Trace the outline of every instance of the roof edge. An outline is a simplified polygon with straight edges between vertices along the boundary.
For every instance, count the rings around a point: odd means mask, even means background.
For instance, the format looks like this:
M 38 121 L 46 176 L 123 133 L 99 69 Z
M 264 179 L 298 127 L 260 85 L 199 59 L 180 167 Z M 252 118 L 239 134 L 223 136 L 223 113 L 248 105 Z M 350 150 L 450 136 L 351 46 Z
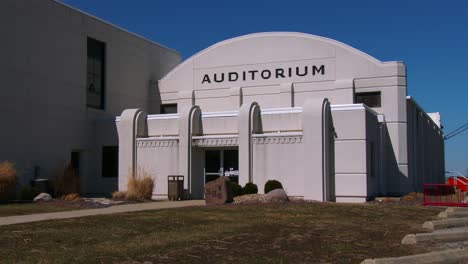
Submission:
M 81 10 L 77 8 L 62 2 L 58 0 L 50 0 L 53 2 L 63 6 L 81 14 L 85 15 L 107 25 L 122 31 L 133 36 L 157 46 L 161 48 L 165 49 L 178 55 L 182 58 L 182 54 L 178 51 L 156 42 L 140 35 L 129 31 L 122 27 L 118 26 L 98 17 Z
M 441 133 L 443 134 L 443 132 L 442 128 L 437 125 L 433 119 L 429 116 L 428 112 L 426 112 L 424 108 L 415 100 L 413 96 L 406 96 L 406 100 L 409 102 L 413 103 L 424 115 L 428 120 L 433 123 L 434 126 L 438 128 Z
M 340 41 L 329 38 L 311 34 L 307 33 L 298 32 L 273 31 L 269 32 L 261 32 L 248 34 L 235 37 L 224 40 L 211 45 L 188 58 L 174 68 L 159 81 L 163 81 L 170 76 L 176 72 L 181 68 L 203 54 L 211 50 L 223 45 L 242 40 L 257 37 L 267 36 L 282 35 L 289 35 L 299 37 L 318 39 L 331 44 L 336 45 L 345 49 L 355 51 L 357 55 L 364 57 L 376 64 L 397 64 L 403 62 L 395 61 L 391 61 L 383 62 L 368 54 L 362 51 Z

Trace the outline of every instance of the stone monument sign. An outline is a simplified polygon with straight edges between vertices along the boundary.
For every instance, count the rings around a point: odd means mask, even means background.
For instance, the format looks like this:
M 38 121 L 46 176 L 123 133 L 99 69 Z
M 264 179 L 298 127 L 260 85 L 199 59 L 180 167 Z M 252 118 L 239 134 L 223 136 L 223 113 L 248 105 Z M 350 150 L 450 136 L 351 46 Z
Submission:
M 205 201 L 207 205 L 219 205 L 232 202 L 233 200 L 232 190 L 231 183 L 228 177 L 220 177 L 213 181 L 206 183 L 205 188 Z

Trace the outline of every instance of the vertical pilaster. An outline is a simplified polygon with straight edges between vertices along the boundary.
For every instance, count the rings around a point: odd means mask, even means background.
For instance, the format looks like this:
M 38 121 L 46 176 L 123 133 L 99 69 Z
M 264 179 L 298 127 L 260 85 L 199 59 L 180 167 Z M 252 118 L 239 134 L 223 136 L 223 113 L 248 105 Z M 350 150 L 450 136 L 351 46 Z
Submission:
M 242 88 L 240 87 L 233 87 L 231 88 L 230 89 L 230 98 L 232 107 L 235 109 L 239 108 L 242 104 Z
M 284 83 L 280 85 L 280 107 L 294 107 L 294 97 L 293 84 L 291 83 Z
M 134 176 L 136 171 L 137 163 L 136 140 L 139 137 L 143 137 L 147 136 L 147 114 L 140 109 L 127 109 L 122 112 L 120 119 L 116 124 L 119 138 L 119 161 L 118 184 L 119 191 L 123 191 L 127 190 L 128 178 Z
M 238 131 L 239 139 L 238 137 L 239 153 L 239 184 L 243 185 L 249 182 L 254 182 L 252 171 L 253 170 L 252 157 L 252 133 L 261 133 L 261 129 L 260 106 L 255 102 L 251 103 L 242 105 L 239 111 L 238 120 Z
M 178 109 L 185 109 L 195 105 L 195 102 L 194 91 L 192 90 L 188 91 L 179 91 L 177 95 L 178 99 L 177 104 L 178 102 Z
M 192 135 L 201 133 L 201 109 L 197 106 L 186 106 L 179 110 L 179 174 L 184 176 L 184 187 L 186 198 L 190 198 L 191 190 L 191 181 L 192 141 Z
M 333 100 L 333 104 L 348 104 L 351 102 L 355 103 L 354 102 L 354 80 L 352 79 L 339 79 L 334 82 L 334 86 L 333 93 L 334 95 Z
M 303 106 L 303 134 L 304 148 L 303 163 L 306 167 L 304 169 L 304 200 L 330 201 L 332 193 L 331 188 L 334 188 L 330 173 L 333 165 L 330 161 L 330 157 L 331 145 L 329 133 L 331 133 L 330 104 L 326 98 L 322 99 L 316 98 L 307 100 Z

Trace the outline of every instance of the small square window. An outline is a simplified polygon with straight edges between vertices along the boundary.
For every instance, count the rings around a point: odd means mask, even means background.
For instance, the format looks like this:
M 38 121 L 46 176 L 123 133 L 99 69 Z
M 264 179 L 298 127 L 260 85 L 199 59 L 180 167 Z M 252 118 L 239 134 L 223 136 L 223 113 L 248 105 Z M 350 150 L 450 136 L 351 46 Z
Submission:
M 177 104 L 161 104 L 160 109 L 160 114 L 170 114 L 177 113 Z
M 103 146 L 102 149 L 102 177 L 109 178 L 113 178 L 118 177 L 118 146 Z
M 381 107 L 381 92 L 366 92 L 362 93 L 356 93 L 355 96 L 355 102 L 364 104 L 369 107 Z

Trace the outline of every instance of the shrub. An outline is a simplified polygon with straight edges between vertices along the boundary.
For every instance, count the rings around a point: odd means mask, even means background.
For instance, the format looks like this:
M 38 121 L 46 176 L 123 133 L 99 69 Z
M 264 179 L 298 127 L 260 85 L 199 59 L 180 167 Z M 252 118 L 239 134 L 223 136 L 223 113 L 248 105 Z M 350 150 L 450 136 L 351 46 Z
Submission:
M 0 162 L 0 200 L 7 199 L 8 199 L 11 194 L 14 194 L 14 192 L 18 178 L 17 171 L 13 163 L 8 161 L 2 161 L 4 162 Z
M 54 185 L 55 196 L 64 196 L 75 193 L 79 193 L 80 189 L 80 179 L 78 174 L 70 163 L 65 166 L 64 170 L 59 170 L 59 172 L 55 174 Z
M 258 192 L 258 188 L 256 184 L 250 182 L 246 184 L 242 189 L 242 193 L 243 195 L 250 194 L 257 194 Z
M 232 182 L 231 184 L 233 197 L 239 196 L 242 195 L 242 185 L 241 187 L 238 183 Z
M 31 201 L 35 198 L 38 194 L 34 188 L 30 186 L 26 186 L 22 187 L 19 194 L 19 198 L 20 200 Z
M 126 198 L 130 200 L 151 200 L 152 195 L 154 186 L 154 181 L 149 173 L 144 170 L 145 169 L 138 168 L 136 175 L 128 179 L 128 189 L 126 194 Z M 132 175 L 133 173 L 128 174 Z
M 273 190 L 278 189 L 283 189 L 282 183 L 276 180 L 268 180 L 265 184 L 264 189 L 264 193 L 266 194 Z

